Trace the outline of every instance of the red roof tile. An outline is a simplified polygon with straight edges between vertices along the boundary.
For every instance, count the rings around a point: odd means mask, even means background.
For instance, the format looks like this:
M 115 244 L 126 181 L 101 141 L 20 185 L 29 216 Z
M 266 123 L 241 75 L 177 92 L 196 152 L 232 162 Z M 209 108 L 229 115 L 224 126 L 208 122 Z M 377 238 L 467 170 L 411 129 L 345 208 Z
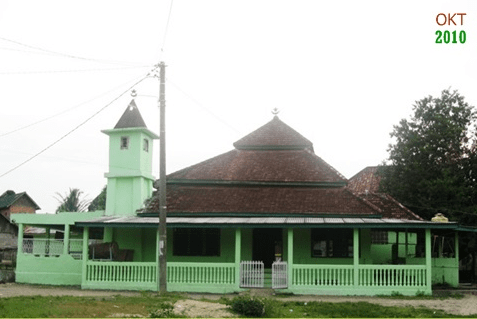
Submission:
M 197 186 L 172 184 L 167 187 L 167 213 L 197 213 L 213 215 L 240 213 L 245 214 L 269 214 L 274 215 L 278 214 L 329 215 L 378 215 L 382 212 L 371 203 L 364 201 L 345 188 L 285 187 L 276 187 L 250 186 L 246 187 L 236 186 Z M 147 207 L 147 212 L 156 212 L 158 208 L 158 197 L 154 197 Z
M 214 180 L 237 181 L 263 181 L 286 182 L 341 182 L 345 183 L 346 179 L 334 169 L 309 149 L 304 149 L 300 150 L 268 150 L 264 151 L 240 150 L 233 150 L 185 169 L 176 172 L 169 175 L 167 179 Z
M 307 139 L 282 121 L 275 115 L 271 121 L 234 143 L 234 147 L 238 149 L 264 149 L 271 148 L 275 149 L 278 148 L 285 149 L 296 148 L 301 149 L 308 148 L 313 149 L 313 144 Z
M 353 192 L 357 193 L 374 192 L 378 192 L 380 183 L 381 177 L 376 174 L 378 167 L 374 166 L 370 166 L 372 167 L 367 167 L 356 174 L 348 181 L 348 186 Z
M 397 201 L 391 196 L 387 194 L 381 193 L 362 193 L 357 195 L 378 207 L 382 210 L 384 218 L 402 219 L 411 220 L 423 220 L 422 218 L 411 211 Z

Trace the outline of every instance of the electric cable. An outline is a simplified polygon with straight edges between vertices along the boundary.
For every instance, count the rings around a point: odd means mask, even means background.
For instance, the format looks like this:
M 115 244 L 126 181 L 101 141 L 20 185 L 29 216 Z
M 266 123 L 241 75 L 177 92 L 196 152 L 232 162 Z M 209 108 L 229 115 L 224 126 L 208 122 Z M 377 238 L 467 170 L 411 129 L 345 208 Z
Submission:
M 136 77 L 135 79 L 127 81 L 127 82 L 117 86 L 88 100 L 83 102 L 68 109 L 58 113 L 34 122 L 21 127 L 2 134 L 0 134 L 0 138 L 33 126 L 41 123 L 71 111 L 83 105 L 91 102 L 123 86 L 132 81 L 137 79 Z
M 9 39 L 2 37 L 0 37 L 0 41 L 1 40 L 8 42 L 25 47 L 31 49 L 54 55 L 74 59 L 94 62 L 108 64 L 113 64 L 126 65 L 137 64 L 135 63 L 128 62 L 122 61 L 111 61 L 99 59 L 89 58 L 73 55 L 59 52 L 34 46 L 17 41 Z
M 152 69 L 152 71 L 135 83 L 130 87 L 111 101 L 85 120 L 61 137 L 54 142 L 32 156 L 26 160 L 4 173 L 0 177 L 1 178 L 14 171 L 25 164 L 29 162 L 43 153 L 64 139 L 89 121 L 116 101 L 140 83 L 146 79 L 150 77 L 151 72 L 156 71 Z

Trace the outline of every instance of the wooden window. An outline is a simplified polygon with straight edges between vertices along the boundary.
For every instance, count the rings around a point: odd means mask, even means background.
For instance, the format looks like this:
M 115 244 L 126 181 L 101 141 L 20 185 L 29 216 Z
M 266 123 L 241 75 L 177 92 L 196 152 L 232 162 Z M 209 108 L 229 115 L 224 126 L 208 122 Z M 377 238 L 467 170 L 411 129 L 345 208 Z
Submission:
M 127 136 L 122 136 L 120 140 L 120 148 L 123 149 L 128 149 L 129 145 L 129 137 Z
M 173 255 L 178 256 L 220 256 L 220 229 L 216 228 L 177 228 L 173 230 Z
M 353 256 L 353 229 L 311 229 L 311 256 L 315 258 L 322 258 L 331 257 L 340 258 Z

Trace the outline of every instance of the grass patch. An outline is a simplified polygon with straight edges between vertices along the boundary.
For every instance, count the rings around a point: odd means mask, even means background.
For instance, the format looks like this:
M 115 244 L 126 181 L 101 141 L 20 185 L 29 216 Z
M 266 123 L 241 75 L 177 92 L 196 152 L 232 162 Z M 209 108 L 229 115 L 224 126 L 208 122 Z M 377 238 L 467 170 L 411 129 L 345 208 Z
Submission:
M 115 314 L 137 315 L 148 317 L 154 313 L 156 317 L 162 315 L 161 310 L 174 303 L 180 298 L 180 295 L 174 294 L 159 295 L 150 293 L 152 294 L 143 294 L 137 297 L 129 297 L 117 295 L 112 297 L 95 297 L 47 296 L 16 297 L 6 298 L 0 298 L 0 317 L 16 318 L 51 317 L 80 318 L 89 318 L 113 316 Z M 167 312 L 170 318 L 171 312 Z
M 44 296 L 0 298 L 0 317 L 19 318 L 43 318 L 47 317 L 82 318 L 108 317 L 122 315 L 149 317 L 154 318 L 179 317 L 172 312 L 172 306 L 177 300 L 188 299 L 182 295 L 173 293 L 161 295 L 154 293 L 143 293 L 139 296 L 130 296 L 94 297 Z M 231 307 L 234 300 L 238 300 L 242 304 L 240 309 L 244 310 L 256 309 L 258 304 L 263 305 L 264 310 L 258 310 L 262 317 L 289 318 L 316 318 L 331 317 L 378 318 L 389 317 L 412 318 L 445 318 L 466 317 L 448 314 L 440 310 L 432 310 L 421 307 L 393 307 L 377 305 L 366 302 L 344 302 L 340 303 L 284 301 L 273 298 L 247 297 L 237 297 L 230 299 L 224 297 L 214 302 L 229 304 Z M 252 316 L 250 312 L 242 311 L 241 317 Z M 397 296 L 397 298 L 408 298 L 415 299 L 416 297 Z M 259 303 L 247 301 L 249 300 L 259 300 Z M 256 312 L 254 316 L 258 317 Z

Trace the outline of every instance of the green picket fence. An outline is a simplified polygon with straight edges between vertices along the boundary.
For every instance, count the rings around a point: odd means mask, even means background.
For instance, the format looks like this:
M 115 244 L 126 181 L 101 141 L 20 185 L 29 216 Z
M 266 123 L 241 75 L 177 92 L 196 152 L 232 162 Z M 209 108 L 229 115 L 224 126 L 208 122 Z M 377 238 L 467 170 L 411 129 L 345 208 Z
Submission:
M 298 286 L 350 286 L 354 284 L 353 266 L 343 265 L 304 265 L 294 264 L 292 267 L 292 272 L 293 276 L 292 280 L 292 284 Z
M 425 287 L 428 285 L 427 280 L 427 271 L 426 266 L 420 265 L 358 265 L 358 271 L 357 286 L 362 287 Z M 304 265 L 294 264 L 292 270 L 292 284 L 295 286 L 317 286 L 336 287 L 351 286 L 355 284 L 354 273 L 354 267 L 351 265 Z
M 407 265 L 372 265 L 369 266 L 359 265 L 359 285 L 362 286 L 408 287 L 423 287 L 427 286 L 427 271 L 426 266 L 415 265 L 411 266 Z
M 167 264 L 167 282 L 173 284 L 217 284 L 219 285 L 234 284 L 236 279 L 235 276 L 235 263 L 193 263 L 171 262 Z
M 156 283 L 157 264 L 153 262 L 112 262 L 92 261 L 88 261 L 86 267 L 86 282 L 115 282 L 119 283 L 121 282 L 128 283 L 126 282 L 143 283 Z

